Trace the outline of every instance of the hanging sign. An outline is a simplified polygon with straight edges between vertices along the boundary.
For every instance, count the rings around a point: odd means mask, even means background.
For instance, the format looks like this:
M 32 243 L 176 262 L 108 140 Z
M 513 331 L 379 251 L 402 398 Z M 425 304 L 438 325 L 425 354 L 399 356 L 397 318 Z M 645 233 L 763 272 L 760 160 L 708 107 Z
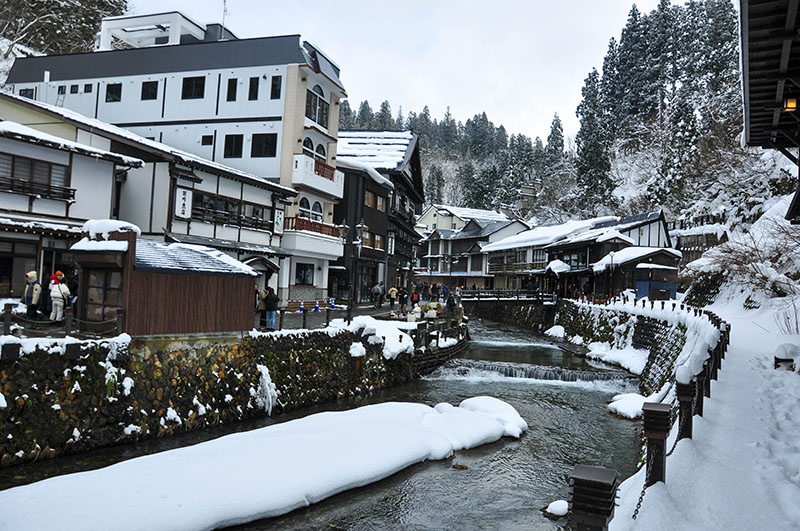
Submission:
M 280 210 L 276 209 L 274 212 L 274 226 L 273 233 L 275 234 L 282 235 L 284 228 L 284 210 Z
M 176 218 L 187 220 L 191 218 L 192 203 L 193 197 L 193 193 L 191 189 L 176 187 L 175 209 L 174 214 Z

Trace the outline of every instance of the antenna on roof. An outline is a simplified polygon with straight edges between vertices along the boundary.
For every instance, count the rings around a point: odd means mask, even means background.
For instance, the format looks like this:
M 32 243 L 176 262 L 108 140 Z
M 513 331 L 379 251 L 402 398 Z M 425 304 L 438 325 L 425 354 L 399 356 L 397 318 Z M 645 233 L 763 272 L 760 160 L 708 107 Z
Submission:
M 225 20 L 227 12 L 227 6 L 226 8 L 227 0 L 223 0 L 223 7 L 222 24 L 222 28 L 221 28 L 218 40 L 222 40 L 223 38 L 224 33 L 225 29 Z

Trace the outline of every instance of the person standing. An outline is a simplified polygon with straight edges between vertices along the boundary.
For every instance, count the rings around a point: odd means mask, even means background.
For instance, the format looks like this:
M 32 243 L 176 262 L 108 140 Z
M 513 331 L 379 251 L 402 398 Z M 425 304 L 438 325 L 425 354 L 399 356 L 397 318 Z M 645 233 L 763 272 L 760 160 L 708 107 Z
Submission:
M 386 290 L 385 286 L 383 281 L 380 281 L 380 292 L 379 307 L 383 306 L 382 305 L 382 302 L 385 300 Z
M 401 315 L 405 316 L 409 296 L 407 291 L 406 291 L 405 287 L 401 287 L 400 291 L 398 292 L 399 310 Z
M 462 286 L 458 285 L 455 290 L 455 296 L 456 302 L 459 306 L 461 304 L 463 291 L 462 290 Z
M 263 329 L 266 328 L 267 312 L 266 303 L 266 299 L 268 295 L 267 288 L 258 292 L 258 303 L 257 310 L 259 314 L 259 327 Z
M 265 327 L 270 330 L 275 330 L 275 320 L 279 302 L 280 299 L 274 291 L 272 287 L 267 287 L 267 294 L 265 299 L 266 319 Z
M 61 322 L 64 318 L 64 310 L 68 302 L 71 295 L 70 291 L 66 283 L 64 283 L 64 276 L 61 271 L 57 271 L 55 275 L 55 279 L 51 281 L 50 290 L 50 297 L 52 309 L 50 315 L 50 321 Z
M 39 302 L 42 292 L 36 271 L 31 271 L 26 274 L 26 288 L 23 295 L 22 301 L 26 306 L 26 317 L 29 319 L 35 319 L 37 315 Z
M 381 291 L 380 284 L 376 283 L 371 290 L 371 292 L 373 299 L 373 304 L 376 309 L 380 307 Z
M 390 310 L 394 310 L 394 304 L 395 304 L 398 292 L 397 287 L 393 286 L 388 290 L 388 294 L 390 305 Z

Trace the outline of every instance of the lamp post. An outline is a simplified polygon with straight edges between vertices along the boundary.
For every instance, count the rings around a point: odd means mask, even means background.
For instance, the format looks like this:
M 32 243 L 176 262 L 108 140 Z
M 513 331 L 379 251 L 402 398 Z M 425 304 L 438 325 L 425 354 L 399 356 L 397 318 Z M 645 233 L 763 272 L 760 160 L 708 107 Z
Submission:
M 363 217 L 361 222 L 355 226 L 354 230 L 351 234 L 351 228 L 344 222 L 336 228 L 338 228 L 343 245 L 351 246 L 351 263 L 350 286 L 348 297 L 347 321 L 349 325 L 352 321 L 352 311 L 355 300 L 355 294 L 357 279 L 357 267 L 360 254 L 363 233 L 368 230 L 368 226 L 364 222 Z
M 613 268 L 614 251 L 609 252 L 610 262 L 610 268 L 609 295 L 609 299 L 610 301 L 613 296 L 613 275 L 614 271 Z

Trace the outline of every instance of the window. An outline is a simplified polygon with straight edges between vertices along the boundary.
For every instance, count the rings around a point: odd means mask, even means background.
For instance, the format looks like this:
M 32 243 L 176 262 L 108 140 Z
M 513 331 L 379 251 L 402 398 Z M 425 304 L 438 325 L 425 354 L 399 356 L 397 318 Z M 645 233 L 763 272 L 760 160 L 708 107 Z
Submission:
M 39 196 L 51 199 L 74 199 L 74 190 L 67 188 L 68 182 L 68 166 L 0 153 L 0 189 L 14 193 Z
M 79 92 L 79 85 L 75 84 L 70 86 L 70 94 L 78 94 Z
M 200 99 L 204 98 L 205 76 L 199 76 L 197 77 L 183 78 L 182 93 L 181 99 L 185 100 L 188 99 Z
M 142 82 L 141 91 L 141 100 L 153 100 L 157 99 L 158 95 L 158 81 L 146 81 Z
M 319 201 L 313 203 L 312 210 L 312 220 L 321 222 L 323 220 L 322 211 L 322 207 Z
M 258 99 L 259 86 L 259 77 L 251 77 L 249 80 L 249 86 L 248 99 L 252 101 Z
M 376 200 L 376 196 L 374 192 L 367 190 L 365 192 L 364 201 L 365 205 L 371 208 L 375 208 Z
M 385 212 L 386 210 L 386 198 L 385 198 L 381 196 L 377 196 L 377 203 L 376 203 L 378 211 Z
M 121 102 L 122 83 L 113 83 L 106 86 L 105 102 Z
M 373 234 L 367 231 L 363 231 L 362 234 L 362 245 L 366 247 L 373 247 Z
M 280 99 L 281 95 L 282 76 L 273 76 L 271 79 L 271 84 L 270 99 Z
M 34 89 L 30 88 L 26 88 L 28 89 L 20 89 L 19 94 L 20 97 L 22 97 L 30 99 L 34 99 Z
M 243 139 L 243 135 L 238 134 L 236 135 L 226 135 L 225 138 L 224 151 L 223 158 L 242 158 Z
M 395 251 L 395 235 L 391 232 L 388 236 L 388 247 L 387 252 L 389 255 L 393 255 Z
M 324 95 L 323 91 L 319 85 L 315 85 L 312 89 L 307 91 L 306 112 L 305 116 L 326 129 L 328 128 L 328 116 L 329 106 L 328 102 L 324 100 Z
M 374 247 L 377 249 L 385 249 L 383 236 L 379 234 L 375 234 L 374 237 Z
M 213 135 L 204 135 L 202 136 L 201 137 L 201 145 L 204 146 L 208 146 L 213 144 Z
M 93 85 L 89 83 L 88 83 L 84 85 L 84 93 L 92 93 L 93 89 Z
M 268 157 L 276 157 L 277 133 L 269 133 L 267 134 L 252 134 L 251 153 L 251 157 L 257 158 Z
M 299 217 L 310 218 L 311 216 L 310 204 L 307 198 L 301 198 L 299 204 Z
M 122 308 L 122 272 L 118 270 L 108 270 L 88 269 L 86 276 L 87 280 L 86 303 L 86 320 L 92 322 L 99 322 L 112 320 L 116 318 L 117 309 Z
M 66 93 L 66 85 L 59 85 L 57 89 L 57 94 L 60 95 L 65 95 Z
M 314 269 L 314 264 L 298 263 L 296 265 L 296 272 L 295 285 L 313 285 Z
M 526 259 L 527 251 L 523 250 L 519 250 L 517 251 L 516 252 L 516 263 L 526 263 Z
M 310 138 L 306 137 L 303 142 L 303 149 L 311 156 L 313 156 L 314 152 L 314 146 L 313 142 Z
M 227 85 L 227 94 L 226 101 L 236 101 L 237 93 L 238 80 L 235 78 L 229 78 Z
M 320 143 L 315 150 L 316 158 L 324 162 L 327 160 L 326 156 L 326 152 L 324 146 Z

